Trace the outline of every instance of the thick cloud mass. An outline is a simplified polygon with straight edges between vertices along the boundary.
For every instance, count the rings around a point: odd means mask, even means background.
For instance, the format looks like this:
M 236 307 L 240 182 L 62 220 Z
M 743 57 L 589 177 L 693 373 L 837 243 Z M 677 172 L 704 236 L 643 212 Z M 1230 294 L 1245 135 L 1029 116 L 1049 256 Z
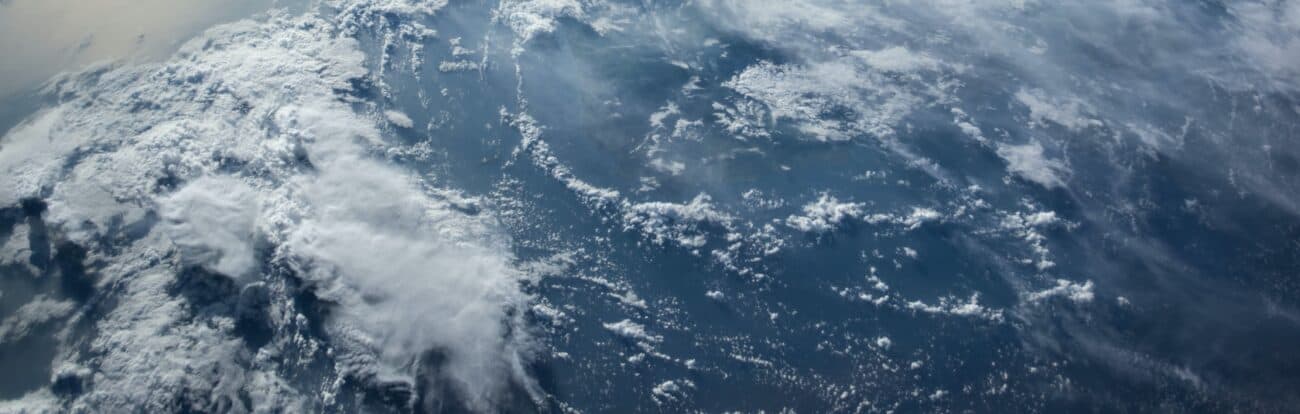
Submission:
M 13 379 L 0 379 L 0 412 L 316 412 L 722 412 L 1285 411 L 1297 406 L 1300 383 L 1300 245 L 1300 2 L 1288 0 L 909 1 L 777 0 L 626 1 L 622 0 L 321 0 L 299 8 L 285 2 L 173 2 L 148 14 L 114 6 L 0 1 L 0 54 L 19 58 L 0 65 L 0 99 L 14 90 L 39 90 L 0 115 L 0 369 Z M 143 39 L 113 22 L 118 13 L 145 24 Z
M 86 332 L 60 334 L 84 336 L 91 346 L 89 356 L 73 349 L 58 358 L 87 392 L 69 399 L 67 407 L 90 410 L 209 410 L 319 407 L 329 401 L 285 387 L 280 359 L 336 359 L 336 381 L 410 381 L 418 375 L 434 375 L 451 382 L 450 393 L 473 409 L 488 410 L 516 376 L 526 334 L 505 327 L 514 322 L 506 310 L 523 302 L 510 255 L 488 212 L 464 213 L 446 199 L 456 195 L 423 186 L 417 176 L 373 158 L 385 148 L 374 118 L 351 108 L 342 100 L 367 73 L 357 41 L 339 36 L 335 23 L 318 18 L 274 15 L 261 22 L 244 22 L 218 27 L 184 46 L 176 57 L 164 63 L 101 69 L 60 79 L 51 88 L 65 102 L 16 128 L 5 140 L 6 203 L 39 199 L 50 206 L 43 223 L 105 263 L 95 274 L 94 289 L 118 302 Z M 332 342 L 303 336 L 306 321 L 292 296 L 275 297 L 249 310 L 243 296 L 269 294 L 311 295 L 333 310 L 319 318 Z M 240 341 L 248 317 L 274 337 L 255 354 Z M 426 351 L 447 354 L 437 374 L 425 374 Z M 247 406 L 249 393 L 265 395 L 267 406 Z

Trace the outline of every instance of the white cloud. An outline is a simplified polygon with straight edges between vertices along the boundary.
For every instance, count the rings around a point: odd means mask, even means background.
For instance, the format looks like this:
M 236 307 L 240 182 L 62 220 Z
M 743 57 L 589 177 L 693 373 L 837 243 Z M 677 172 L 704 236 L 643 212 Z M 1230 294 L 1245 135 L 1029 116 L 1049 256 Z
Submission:
M 1037 141 L 1022 145 L 1000 144 L 997 149 L 997 154 L 1007 162 L 1007 168 L 1009 172 L 1047 188 L 1056 188 L 1065 186 L 1064 176 L 1069 172 L 1062 162 L 1044 157 L 1043 148 Z
M 525 43 L 538 35 L 553 32 L 557 27 L 558 19 L 565 17 L 580 19 L 586 16 L 583 4 L 576 0 L 508 0 L 501 3 L 496 11 L 498 17 L 517 34 L 519 44 Z
M 644 326 L 640 324 L 627 319 L 612 323 L 607 323 L 603 324 L 604 328 L 618 335 L 626 338 L 649 343 L 655 343 L 662 342 L 663 337 L 649 333 Z
M 306 217 L 289 235 L 281 254 L 293 261 L 309 281 L 318 286 L 320 296 L 341 305 L 332 321 L 335 332 L 360 344 L 372 344 L 382 362 L 380 375 L 399 378 L 410 374 L 404 368 L 427 349 L 443 350 L 449 354 L 446 371 L 477 407 L 486 409 L 504 390 L 516 363 L 518 349 L 505 326 L 510 322 L 506 307 L 523 302 L 515 284 L 522 275 L 511 267 L 509 249 L 502 236 L 495 234 L 489 217 L 471 217 L 425 195 L 405 175 L 381 163 L 363 158 L 345 158 L 321 162 L 322 174 L 296 179 L 295 186 L 305 194 Z
M 0 344 L 11 342 L 24 338 L 34 328 L 54 320 L 66 317 L 75 309 L 75 303 L 66 300 L 60 301 L 41 295 L 25 304 L 0 321 Z
M 677 381 L 665 381 L 655 386 L 651 391 L 652 398 L 657 404 L 662 405 L 668 402 L 680 401 L 686 398 L 685 391 L 685 387 L 694 387 L 694 383 L 686 379 Z
M 911 229 L 919 228 L 924 223 L 941 219 L 944 215 L 933 209 L 921 207 L 917 207 L 912 210 L 911 214 L 901 219 L 901 223 Z
M 62 102 L 4 137 L 0 153 L 0 170 L 22 179 L 3 180 L 2 201 L 43 195 L 50 203 L 47 222 L 84 246 L 106 267 L 97 283 L 116 287 L 103 293 L 116 298 L 92 341 L 92 360 L 70 352 L 61 363 L 84 365 L 94 379 L 71 406 L 88 411 L 164 410 L 188 398 L 240 400 L 241 391 L 270 406 L 245 408 L 296 410 L 294 392 L 277 376 L 275 363 L 249 361 L 229 315 L 195 313 L 190 300 L 173 290 L 182 266 L 197 265 L 235 277 L 252 277 L 262 267 L 254 250 L 261 238 L 273 252 L 271 263 L 293 267 L 315 293 L 333 306 L 325 325 L 334 340 L 329 351 L 339 371 L 329 375 L 414 380 L 414 362 L 428 349 L 444 352 L 448 360 L 440 373 L 471 409 L 488 412 L 512 382 L 534 390 L 522 367 L 530 352 L 527 332 L 509 309 L 525 306 L 529 298 L 520 292 L 508 238 L 497 228 L 490 210 L 471 215 L 451 203 L 464 201 L 447 190 L 429 188 L 419 178 L 370 156 L 386 146 L 375 118 L 355 111 L 334 92 L 351 90 L 352 80 L 367 75 L 357 41 L 337 36 L 333 22 L 308 15 L 301 18 L 275 17 L 266 22 L 245 21 L 214 28 L 164 63 L 113 68 L 88 75 L 67 75 L 51 86 Z M 294 329 L 303 317 L 292 311 L 271 316 L 279 341 L 291 341 L 307 349 L 324 345 Z M 103 250 L 96 240 L 126 237 L 131 246 Z M 271 296 L 279 309 L 294 309 L 292 296 Z M 148 233 L 149 212 L 157 212 L 165 221 Z
M 831 1 L 805 0 L 703 0 L 698 3 L 703 11 L 712 14 L 721 25 L 741 32 L 753 38 L 778 44 L 791 39 L 793 34 L 813 32 L 840 31 L 859 25 L 882 27 L 897 26 L 901 23 L 878 12 L 876 7 L 859 3 L 847 4 Z
M 1293 89 L 1300 87 L 1297 83 L 1300 79 L 1300 33 L 1296 29 L 1300 24 L 1300 3 L 1284 0 L 1264 0 L 1260 1 L 1234 3 L 1227 6 L 1228 11 L 1238 19 L 1237 30 L 1233 43 L 1254 65 L 1272 78 L 1272 86 Z
M 934 305 L 925 303 L 919 300 L 907 302 L 904 306 L 910 310 L 939 315 L 947 315 L 978 318 L 1000 323 L 1003 319 L 1002 310 L 991 309 L 979 304 L 979 293 L 973 293 L 967 301 L 951 296 L 940 297 L 938 304 Z
M 1039 123 L 1050 122 L 1058 124 L 1072 131 L 1078 132 L 1093 126 L 1102 126 L 1103 122 L 1088 117 L 1085 113 L 1091 110 L 1087 104 L 1075 98 L 1061 98 L 1049 96 L 1046 91 L 1034 89 L 1022 89 L 1015 94 L 1016 99 L 1030 110 L 1030 116 L 1033 121 Z
M 136 270 L 144 272 L 124 281 L 117 306 L 95 324 L 98 333 L 88 345 L 96 357 L 91 363 L 95 370 L 84 381 L 94 385 L 72 403 L 72 411 L 130 411 L 136 408 L 151 407 L 160 409 L 177 408 L 177 398 L 188 393 L 202 395 L 193 404 L 207 406 L 225 398 L 238 402 L 242 379 L 247 373 L 240 361 L 243 345 L 232 334 L 233 322 L 227 318 L 205 323 L 188 323 L 189 305 L 184 298 L 173 296 L 167 290 L 175 277 L 164 269 L 145 268 Z M 273 389 L 251 390 L 258 393 L 278 391 Z
M 414 121 L 406 114 L 400 111 L 392 110 L 386 110 L 384 113 L 385 118 L 392 124 L 398 127 L 408 129 L 412 128 L 414 125 Z
M 881 336 L 875 339 L 875 343 L 878 348 L 885 349 L 889 349 L 892 345 L 892 340 L 885 336 Z
M 859 218 L 863 213 L 864 203 L 842 202 L 827 193 L 822 193 L 818 199 L 802 207 L 802 215 L 792 215 L 785 220 L 787 225 L 797 230 L 805 232 L 824 233 L 835 229 L 843 221 Z
M 0 139 L 0 173 L 7 178 L 0 181 L 0 202 L 4 205 L 15 205 L 23 198 L 38 192 L 51 181 L 51 175 L 56 173 L 63 159 L 69 155 L 81 141 L 79 136 L 54 138 L 64 113 L 63 107 L 40 111 L 33 115 Z
M 870 50 L 852 51 L 852 55 L 857 57 L 870 66 L 875 69 L 886 72 L 907 73 L 924 70 L 935 70 L 940 68 L 941 62 L 936 59 L 925 54 L 914 52 L 899 46 L 894 46 L 875 51 Z
M 24 269 L 31 274 L 36 275 L 40 274 L 40 270 L 32 264 L 33 254 L 29 233 L 30 229 L 26 224 L 18 224 L 13 227 L 7 240 L 3 240 L 0 244 L 0 265 L 10 265 L 19 267 Z M 0 299 L 3 299 L 3 292 L 0 292 Z
M 879 74 L 864 70 L 856 59 L 841 58 L 802 65 L 790 64 L 779 65 L 764 61 L 750 66 L 723 85 L 766 106 L 773 120 L 791 122 L 812 141 L 845 141 L 861 136 L 888 137 L 892 135 L 897 123 L 924 100 L 911 89 L 905 88 L 881 78 Z M 852 114 L 844 119 L 835 115 L 842 112 Z
M 702 247 L 707 243 L 708 237 L 705 229 L 700 228 L 700 224 L 712 224 L 723 227 L 729 227 L 734 218 L 728 214 L 717 210 L 709 196 L 705 194 L 699 194 L 688 203 L 650 202 L 631 204 L 627 205 L 623 215 L 625 227 L 630 230 L 636 229 L 648 236 L 655 244 L 661 244 L 667 241 L 673 241 L 683 246 L 694 248 Z
M 255 244 L 260 203 L 254 190 L 241 181 L 226 177 L 204 177 L 190 183 L 180 190 L 161 199 L 160 206 L 165 228 L 172 241 L 180 248 L 185 262 L 190 265 L 198 265 L 234 278 L 244 278 L 256 269 Z
M 1063 297 L 1077 303 L 1085 303 L 1090 302 L 1095 298 L 1094 289 L 1094 283 L 1090 280 L 1086 281 L 1082 284 L 1063 279 L 1058 279 L 1055 286 L 1039 291 L 1033 292 L 1029 292 L 1026 297 L 1029 302 L 1039 302 L 1052 297 Z

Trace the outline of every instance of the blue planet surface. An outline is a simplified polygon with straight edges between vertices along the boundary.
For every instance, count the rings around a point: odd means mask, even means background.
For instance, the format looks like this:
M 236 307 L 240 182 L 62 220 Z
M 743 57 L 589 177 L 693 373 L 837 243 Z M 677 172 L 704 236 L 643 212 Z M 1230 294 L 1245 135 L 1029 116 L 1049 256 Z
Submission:
M 168 42 L 143 35 L 124 44 L 153 51 L 79 58 L 112 38 L 86 35 L 67 47 L 27 40 L 12 49 L 68 57 L 48 73 L 1 65 L 0 165 L 0 413 L 273 412 L 705 412 L 709 413 L 1298 412 L 1300 400 L 1300 2 L 1292 0 L 908 0 L 276 0 L 174 30 Z M 0 1 L 12 21 L 27 0 Z

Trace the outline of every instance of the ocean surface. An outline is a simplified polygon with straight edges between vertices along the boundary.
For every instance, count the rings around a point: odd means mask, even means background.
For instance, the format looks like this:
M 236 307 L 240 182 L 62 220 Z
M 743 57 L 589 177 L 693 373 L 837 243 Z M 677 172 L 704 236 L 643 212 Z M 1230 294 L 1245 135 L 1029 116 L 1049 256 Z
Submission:
M 1288 0 L 1228 1 L 1108 0 L 1068 4 L 1042 1 L 647 0 L 330 1 L 252 6 L 243 18 L 223 16 L 158 57 L 127 56 L 76 67 L 0 100 L 0 263 L 0 373 L 0 412 L 1292 412 L 1300 402 L 1300 89 L 1300 3 Z

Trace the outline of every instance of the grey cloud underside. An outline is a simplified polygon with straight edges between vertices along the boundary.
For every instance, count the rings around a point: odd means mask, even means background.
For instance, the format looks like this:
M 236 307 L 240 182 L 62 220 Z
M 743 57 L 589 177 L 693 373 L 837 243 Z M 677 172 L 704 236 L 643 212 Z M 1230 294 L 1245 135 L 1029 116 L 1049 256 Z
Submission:
M 1300 338 L 1300 249 L 1294 242 L 1300 217 L 1300 99 L 1300 3 L 1284 0 L 1194 3 L 1156 0 L 1084 2 L 924 0 L 878 4 L 831 0 L 641 2 L 612 0 L 382 1 L 329 0 L 301 12 L 277 11 L 210 29 L 159 63 L 107 63 L 49 80 L 40 95 L 49 102 L 5 133 L 0 148 L 0 363 L 22 371 L 25 381 L 0 381 L 0 412 L 224 411 L 527 412 L 794 410 L 803 412 L 1156 410 L 1277 411 L 1296 405 Z

